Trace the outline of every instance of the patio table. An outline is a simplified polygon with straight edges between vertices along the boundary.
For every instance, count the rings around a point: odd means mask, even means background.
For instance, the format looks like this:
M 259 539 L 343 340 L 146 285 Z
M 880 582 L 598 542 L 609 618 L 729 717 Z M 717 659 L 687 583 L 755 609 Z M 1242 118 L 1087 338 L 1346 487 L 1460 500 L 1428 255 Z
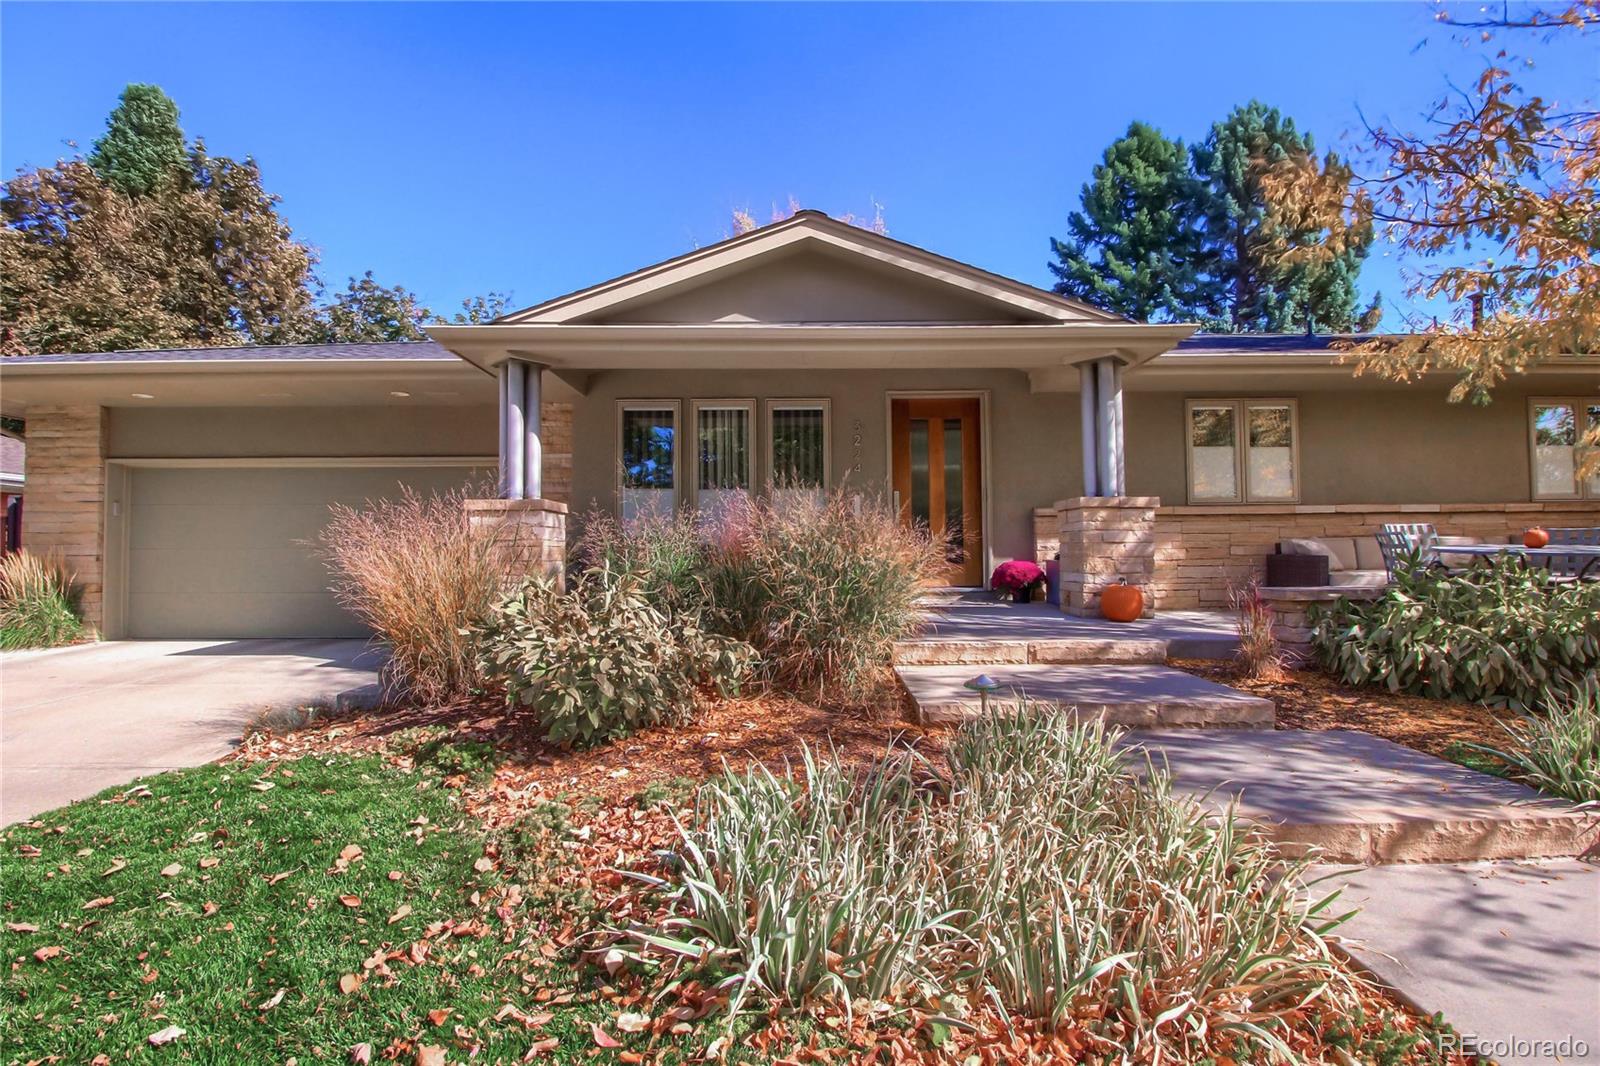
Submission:
M 1592 568 L 1600 564 L 1600 546 L 1571 544 L 1556 545 L 1534 548 L 1516 544 L 1450 544 L 1438 546 L 1438 551 L 1445 555 L 1475 555 L 1493 561 L 1495 557 L 1514 555 L 1524 559 L 1544 559 L 1547 568 L 1556 557 L 1581 557 L 1584 561 L 1576 576 L 1581 579 L 1586 578 Z

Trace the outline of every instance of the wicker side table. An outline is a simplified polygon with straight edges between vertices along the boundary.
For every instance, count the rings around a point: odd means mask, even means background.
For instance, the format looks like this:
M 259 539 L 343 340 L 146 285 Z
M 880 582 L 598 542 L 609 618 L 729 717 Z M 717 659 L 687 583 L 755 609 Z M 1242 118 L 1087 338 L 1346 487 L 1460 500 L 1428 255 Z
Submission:
M 1330 585 L 1329 562 L 1328 556 L 1315 554 L 1275 554 L 1266 556 L 1266 587 L 1320 587 Z

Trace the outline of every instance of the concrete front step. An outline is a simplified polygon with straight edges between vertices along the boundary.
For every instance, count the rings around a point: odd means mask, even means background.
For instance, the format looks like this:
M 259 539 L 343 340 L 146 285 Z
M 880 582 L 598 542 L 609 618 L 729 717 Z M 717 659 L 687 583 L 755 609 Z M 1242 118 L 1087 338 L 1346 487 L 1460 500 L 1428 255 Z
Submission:
M 1124 664 L 1086 666 L 1030 663 L 1013 665 L 985 665 L 982 669 L 1002 686 L 988 701 L 992 708 L 1015 707 L 1024 702 L 1072 707 L 1079 715 L 1097 715 L 1109 723 L 1139 729 L 1170 727 L 1209 727 L 1271 730 L 1276 716 L 1273 703 L 1162 665 Z M 964 687 L 980 670 L 972 665 L 899 665 L 895 670 L 914 702 L 917 722 L 933 725 L 958 723 L 980 713 L 980 695 Z
M 1004 640 L 921 639 L 902 642 L 895 645 L 894 662 L 900 665 L 958 665 L 1132 663 L 1163 664 L 1168 656 L 1168 644 L 1165 640 L 1147 639 L 1052 638 L 1048 639 Z
M 1600 817 L 1548 798 L 1525 786 L 1478 772 L 1365 733 L 1346 731 L 1199 732 L 1175 731 L 1136 734 L 1126 741 L 1172 772 L 1175 786 L 1221 808 L 1236 797 L 1238 815 L 1256 822 L 1290 854 L 1304 854 L 1315 848 L 1321 861 L 1333 863 L 1460 862 L 1494 859 L 1525 859 L 1578 856 L 1600 838 Z

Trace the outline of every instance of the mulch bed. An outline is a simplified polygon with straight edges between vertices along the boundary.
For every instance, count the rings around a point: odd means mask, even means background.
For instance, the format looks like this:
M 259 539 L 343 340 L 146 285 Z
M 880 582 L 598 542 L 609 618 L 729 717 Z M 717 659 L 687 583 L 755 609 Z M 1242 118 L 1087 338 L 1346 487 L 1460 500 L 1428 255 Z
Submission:
M 1443 758 L 1455 744 L 1472 743 L 1496 746 L 1504 744 L 1506 735 L 1497 723 L 1503 715 L 1482 706 L 1345 685 L 1323 672 L 1308 670 L 1286 670 L 1276 679 L 1254 679 L 1242 676 L 1236 664 L 1209 660 L 1172 660 L 1171 666 L 1275 702 L 1278 729 L 1322 730 L 1345 729 L 1365 732 Z

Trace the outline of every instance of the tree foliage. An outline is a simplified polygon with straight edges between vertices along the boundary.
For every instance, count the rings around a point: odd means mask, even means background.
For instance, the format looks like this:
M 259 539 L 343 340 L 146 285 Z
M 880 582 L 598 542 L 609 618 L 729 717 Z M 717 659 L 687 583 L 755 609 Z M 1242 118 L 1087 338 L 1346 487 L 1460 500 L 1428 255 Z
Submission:
M 211 156 L 198 141 L 188 155 L 182 180 L 161 181 L 146 194 L 132 198 L 102 178 L 87 161 L 76 159 L 21 173 L 6 183 L 0 210 L 0 352 L 8 354 L 291 342 L 303 338 L 310 310 L 313 252 L 297 241 L 276 212 L 277 198 L 264 191 L 256 163 Z
M 1453 311 L 1440 319 L 1411 321 L 1412 333 L 1363 342 L 1348 353 L 1358 371 L 1407 382 L 1435 370 L 1456 376 L 1452 399 L 1487 402 L 1495 386 L 1553 356 L 1600 353 L 1600 111 L 1545 97 L 1518 79 L 1533 76 L 1531 57 L 1500 48 L 1470 87 L 1455 90 L 1432 107 L 1418 130 L 1367 126 L 1364 149 L 1349 183 L 1330 183 L 1295 159 L 1276 168 L 1271 179 L 1280 200 L 1326 227 L 1328 253 L 1337 253 L 1343 241 L 1376 225 L 1418 266 L 1408 281 L 1407 294 L 1416 300 L 1449 300 Z M 1564 8 L 1522 8 L 1517 15 L 1487 15 L 1459 22 L 1441 10 L 1440 21 L 1487 43 L 1513 30 L 1524 46 L 1592 32 L 1600 25 L 1600 0 L 1579 0 Z M 1600 466 L 1600 451 L 1591 451 L 1586 470 Z M 1600 434 L 1591 431 L 1587 444 L 1600 444 Z
M 1332 185 L 1346 171 L 1334 154 L 1318 159 L 1311 136 L 1297 130 L 1292 119 L 1257 101 L 1250 101 L 1213 126 L 1205 140 L 1192 149 L 1194 168 L 1202 186 L 1201 209 L 1210 276 L 1222 311 L 1211 327 L 1226 332 L 1348 331 L 1359 325 L 1357 277 L 1373 236 L 1353 226 L 1344 236 L 1338 249 L 1316 256 L 1301 254 L 1304 248 L 1325 246 L 1326 228 L 1313 217 L 1283 210 L 1264 179 L 1274 169 L 1290 163 Z
M 1186 320 L 1204 312 L 1209 299 L 1200 272 L 1204 254 L 1201 230 L 1197 224 L 1200 187 L 1190 168 L 1186 148 L 1145 123 L 1133 122 L 1124 136 L 1109 146 L 1080 195 L 1082 209 L 1068 215 L 1069 237 L 1050 241 L 1056 260 L 1048 265 L 1057 278 L 1055 291 L 1137 320 Z
M 424 324 L 439 320 L 413 293 L 400 286 L 386 287 L 375 282 L 372 271 L 367 271 L 362 278 L 350 278 L 347 287 L 317 313 L 316 339 L 324 342 L 371 343 L 424 340 Z
M 106 133 L 95 144 L 87 161 L 101 177 L 120 192 L 135 197 L 149 194 L 164 180 L 180 175 L 187 158 L 186 142 L 180 126 L 178 106 L 156 85 L 130 84 L 123 91 L 118 105 L 108 118 Z
M 888 231 L 883 212 L 883 205 L 873 200 L 871 216 L 859 216 L 852 213 L 837 216 L 837 220 L 886 236 Z M 738 236 L 756 229 L 763 225 L 748 208 L 734 208 L 731 213 L 731 236 Z M 803 209 L 797 198 L 790 196 L 782 207 L 774 203 L 771 208 L 767 224 L 779 222 L 791 217 Z

